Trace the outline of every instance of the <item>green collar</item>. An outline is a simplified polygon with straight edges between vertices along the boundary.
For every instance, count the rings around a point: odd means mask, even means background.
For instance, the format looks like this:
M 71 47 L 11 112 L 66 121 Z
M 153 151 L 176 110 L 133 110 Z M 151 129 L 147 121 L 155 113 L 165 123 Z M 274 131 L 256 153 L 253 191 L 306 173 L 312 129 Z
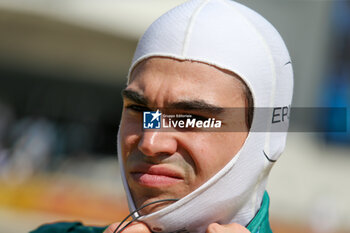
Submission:
M 265 191 L 260 209 L 259 210 L 255 217 L 254 217 L 248 225 L 247 228 L 250 232 L 255 233 L 259 232 L 260 233 L 272 233 L 269 222 L 269 197 L 266 191 Z

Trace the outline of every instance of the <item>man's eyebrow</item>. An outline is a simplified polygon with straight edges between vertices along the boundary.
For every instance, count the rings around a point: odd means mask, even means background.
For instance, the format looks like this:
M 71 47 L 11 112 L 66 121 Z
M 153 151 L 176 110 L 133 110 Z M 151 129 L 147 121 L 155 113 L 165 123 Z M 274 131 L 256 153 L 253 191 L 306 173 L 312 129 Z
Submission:
M 191 110 L 209 113 L 214 114 L 219 114 L 223 112 L 224 110 L 224 108 L 210 104 L 202 100 L 183 100 L 185 101 L 174 102 L 176 103 L 172 103 L 166 108 L 172 108 L 186 110 Z
M 128 99 L 136 103 L 144 105 L 147 105 L 148 102 L 146 98 L 141 94 L 133 90 L 127 89 L 123 89 L 121 93 L 123 97 Z
M 186 110 L 190 110 L 208 113 L 215 114 L 219 114 L 223 112 L 224 108 L 210 104 L 202 100 L 184 100 L 177 102 L 171 103 L 165 108 L 177 109 Z M 147 105 L 148 103 L 147 99 L 141 94 L 136 91 L 128 89 L 124 89 L 123 91 L 122 89 L 122 96 L 136 103 L 144 105 Z

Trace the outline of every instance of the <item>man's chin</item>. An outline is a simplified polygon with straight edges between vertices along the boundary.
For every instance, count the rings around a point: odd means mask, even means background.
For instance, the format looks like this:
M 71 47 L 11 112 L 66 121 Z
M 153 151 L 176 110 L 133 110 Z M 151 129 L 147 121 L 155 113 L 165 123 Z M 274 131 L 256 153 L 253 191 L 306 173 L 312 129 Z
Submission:
M 178 198 L 166 197 L 153 197 L 155 198 L 150 198 L 143 201 L 142 201 L 135 203 L 138 209 L 144 206 L 146 206 L 140 210 L 139 213 L 142 215 L 147 215 L 158 211 L 165 208 L 170 205 L 177 201 L 165 200 L 168 199 L 174 199 L 178 200 Z

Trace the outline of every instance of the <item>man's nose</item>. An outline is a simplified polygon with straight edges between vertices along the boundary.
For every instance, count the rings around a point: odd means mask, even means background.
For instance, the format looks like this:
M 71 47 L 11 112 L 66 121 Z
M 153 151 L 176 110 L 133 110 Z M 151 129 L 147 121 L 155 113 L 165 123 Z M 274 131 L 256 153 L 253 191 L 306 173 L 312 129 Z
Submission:
M 143 132 L 141 140 L 139 141 L 138 148 L 144 155 L 151 156 L 156 156 L 162 154 L 166 154 L 171 155 L 175 153 L 177 149 L 177 142 L 173 134 L 169 132 L 152 131 L 148 131 L 150 132 Z

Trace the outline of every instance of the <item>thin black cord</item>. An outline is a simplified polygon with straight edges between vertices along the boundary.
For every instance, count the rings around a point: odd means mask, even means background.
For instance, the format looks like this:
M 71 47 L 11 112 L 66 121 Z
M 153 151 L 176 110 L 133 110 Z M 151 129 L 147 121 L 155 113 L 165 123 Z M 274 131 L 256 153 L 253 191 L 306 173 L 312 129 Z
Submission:
M 133 219 L 133 220 L 129 222 L 122 228 L 117 232 L 120 233 L 124 230 L 124 229 L 137 220 L 142 216 L 139 216 Z
M 123 231 L 126 227 L 136 220 L 142 216 L 139 216 L 135 218 L 127 224 L 119 231 L 117 232 L 117 231 L 124 222 L 136 212 L 137 212 L 146 207 L 150 205 L 162 202 L 171 201 L 177 201 L 180 199 L 161 199 L 163 200 L 159 200 L 151 202 L 140 207 L 133 211 L 125 218 L 122 221 L 117 227 L 114 231 L 113 233 L 119 233 Z

